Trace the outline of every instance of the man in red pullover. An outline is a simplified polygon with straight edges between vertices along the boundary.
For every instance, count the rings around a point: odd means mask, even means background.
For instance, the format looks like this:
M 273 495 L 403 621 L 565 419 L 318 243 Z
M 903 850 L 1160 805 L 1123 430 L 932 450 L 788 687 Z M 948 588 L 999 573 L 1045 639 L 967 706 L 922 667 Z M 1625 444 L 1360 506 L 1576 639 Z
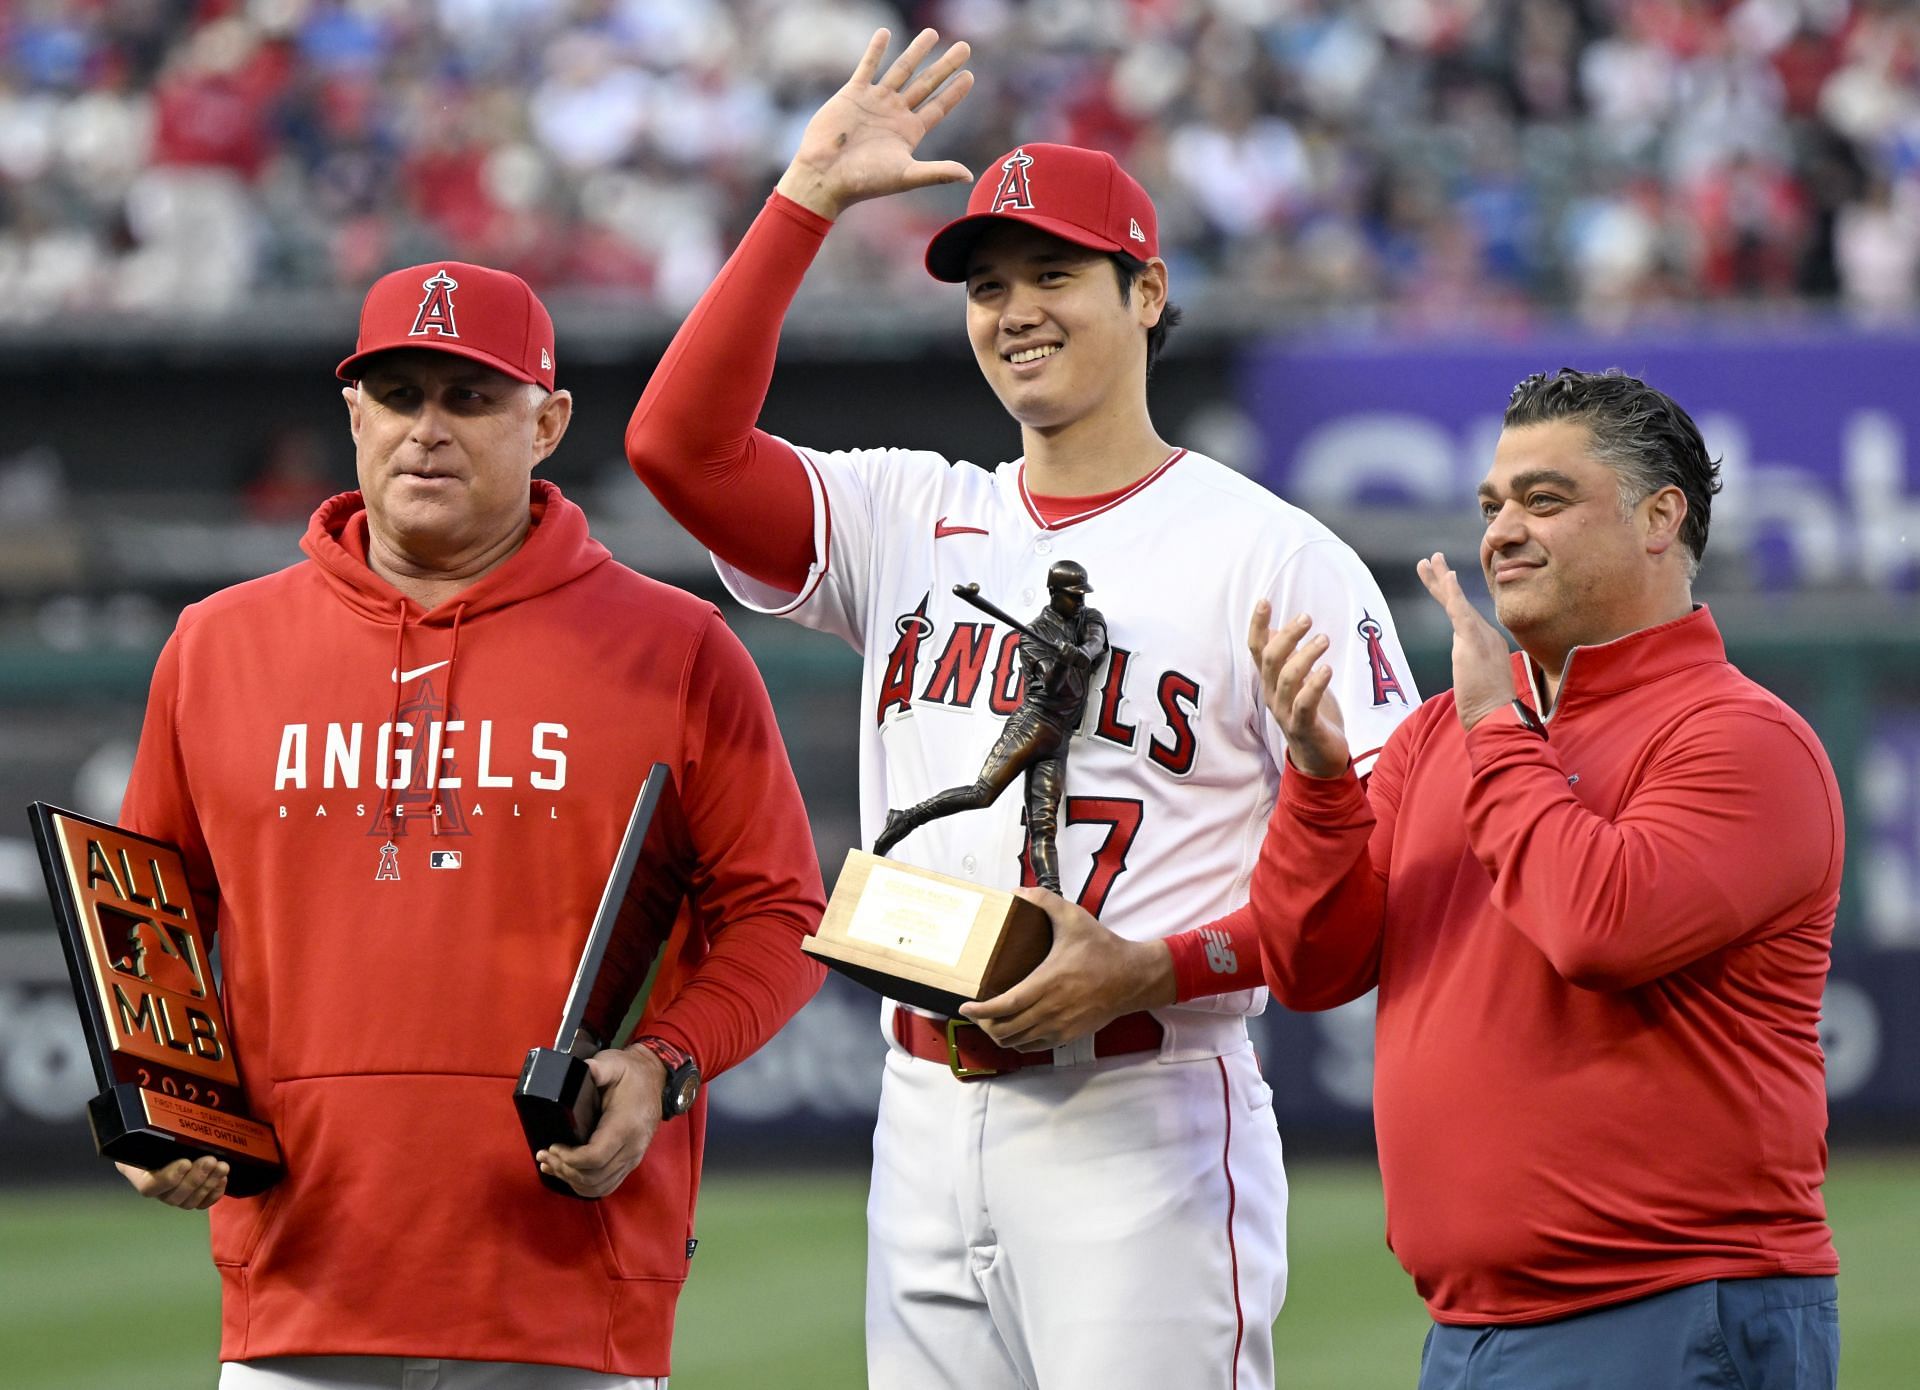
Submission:
M 559 444 L 571 417 L 546 309 L 517 276 L 448 261 L 393 272 L 367 294 L 356 353 L 340 364 L 360 486 L 318 509 L 302 543 L 307 561 L 188 607 L 158 663 L 123 821 L 182 848 L 201 918 L 216 927 L 230 1023 L 251 1107 L 277 1129 L 287 1174 L 258 1198 L 223 1197 L 226 1166 L 210 1159 L 124 1173 L 142 1195 L 211 1214 L 212 1255 L 223 1280 L 222 1387 L 428 1385 L 445 1390 L 609 1390 L 666 1384 L 674 1305 L 690 1261 L 705 1109 L 685 1084 L 724 1071 L 761 1045 L 817 988 L 822 972 L 797 949 L 824 907 L 814 846 L 762 681 L 714 607 L 615 563 L 575 505 L 531 473 Z M 538 1163 L 590 1202 L 542 1186 L 510 1100 L 523 1054 L 551 1036 L 637 791 L 655 761 L 669 765 L 679 794 L 668 830 L 681 851 L 682 894 L 635 1044 L 591 1057 L 604 1109 L 587 1145 L 543 1151 Z
M 1354 776 L 1311 613 L 1270 630 L 1271 611 L 1256 607 L 1251 640 L 1289 761 L 1251 892 L 1270 989 L 1293 1008 L 1326 1009 L 1377 988 L 1375 1117 L 1391 1244 L 1435 1318 L 1422 1359 L 1422 1390 L 1670 1386 L 1832 1388 L 1838 1363 L 1837 1260 L 1823 1210 L 1825 1073 L 1816 1031 L 1840 883 L 1844 833 L 1838 791 L 1822 746 L 1799 715 L 1730 666 L 1710 613 L 1690 598 L 1718 475 L 1689 416 L 1669 398 L 1631 377 L 1564 370 L 1517 386 L 1480 500 L 1486 527 L 1479 554 L 1499 620 L 1521 645 L 1517 654 L 1473 608 L 1440 554 L 1420 563 L 1421 578 L 1452 622 L 1454 690 L 1429 700 L 1391 736 L 1365 786 Z

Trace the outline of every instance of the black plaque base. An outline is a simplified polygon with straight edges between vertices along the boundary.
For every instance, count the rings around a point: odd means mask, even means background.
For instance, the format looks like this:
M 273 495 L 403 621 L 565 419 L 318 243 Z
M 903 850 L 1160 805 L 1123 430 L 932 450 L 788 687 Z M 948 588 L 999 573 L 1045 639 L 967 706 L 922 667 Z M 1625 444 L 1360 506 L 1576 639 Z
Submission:
M 530 1149 L 536 1153 L 554 1144 L 581 1145 L 590 1136 L 598 1115 L 598 1094 L 585 1060 L 572 1054 L 548 1048 L 530 1048 L 513 1099 Z M 541 1173 L 541 1182 L 552 1190 L 568 1196 L 579 1196 L 567 1184 L 550 1174 Z
M 904 978 L 881 969 L 865 966 L 842 960 L 822 958 L 824 963 L 841 975 L 884 996 L 945 1017 L 959 1017 L 962 1003 L 975 1002 L 975 996 L 940 987 L 935 984 Z
M 88 1104 L 88 1119 L 98 1151 L 108 1158 L 150 1171 L 159 1169 L 180 1158 L 195 1159 L 209 1154 L 229 1164 L 226 1194 L 246 1198 L 263 1192 L 282 1176 L 282 1166 L 218 1142 L 218 1131 L 240 1123 L 252 1131 L 264 1128 L 253 1121 L 238 1120 L 206 1107 L 170 1101 L 170 1108 L 200 1112 L 187 1118 L 194 1132 L 187 1138 L 174 1130 L 182 1122 L 179 1116 L 156 1117 L 149 1113 L 148 1093 L 132 1083 L 121 1083 L 95 1096 Z M 250 1136 L 237 1132 L 236 1141 L 247 1142 Z

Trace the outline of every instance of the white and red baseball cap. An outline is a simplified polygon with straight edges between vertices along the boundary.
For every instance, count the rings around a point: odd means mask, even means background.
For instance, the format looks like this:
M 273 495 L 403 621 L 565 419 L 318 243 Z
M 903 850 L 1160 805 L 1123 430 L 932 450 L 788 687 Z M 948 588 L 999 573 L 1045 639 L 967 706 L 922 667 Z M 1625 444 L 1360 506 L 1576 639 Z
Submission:
M 369 356 L 394 349 L 423 349 L 447 352 L 485 364 L 515 378 L 553 390 L 555 377 L 554 331 L 550 315 L 525 281 L 511 273 L 467 263 L 432 262 L 391 272 L 373 283 L 362 306 L 356 351 L 337 366 L 337 377 L 357 382 Z
M 971 192 L 966 215 L 944 226 L 930 241 L 924 258 L 929 273 L 941 281 L 960 282 L 967 278 L 969 251 L 979 235 L 996 221 L 1019 221 L 1083 247 L 1109 252 L 1124 252 L 1144 261 L 1159 255 L 1155 207 L 1143 188 L 1106 152 L 1066 145 L 1035 143 L 1019 146 L 987 169 Z

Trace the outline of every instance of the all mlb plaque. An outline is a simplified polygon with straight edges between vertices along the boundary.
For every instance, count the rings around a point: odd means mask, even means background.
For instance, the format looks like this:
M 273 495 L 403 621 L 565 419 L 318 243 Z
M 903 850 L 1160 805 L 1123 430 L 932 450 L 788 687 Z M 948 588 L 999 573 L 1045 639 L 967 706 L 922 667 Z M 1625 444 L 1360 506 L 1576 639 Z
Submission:
M 99 1092 L 87 1107 L 97 1151 L 108 1158 L 153 1171 L 179 1158 L 211 1155 L 229 1163 L 228 1193 L 238 1196 L 256 1195 L 280 1178 L 284 1163 L 272 1129 L 249 1114 L 227 1021 L 217 993 L 205 932 L 192 907 L 183 860 L 175 846 L 36 801 L 29 810 Z

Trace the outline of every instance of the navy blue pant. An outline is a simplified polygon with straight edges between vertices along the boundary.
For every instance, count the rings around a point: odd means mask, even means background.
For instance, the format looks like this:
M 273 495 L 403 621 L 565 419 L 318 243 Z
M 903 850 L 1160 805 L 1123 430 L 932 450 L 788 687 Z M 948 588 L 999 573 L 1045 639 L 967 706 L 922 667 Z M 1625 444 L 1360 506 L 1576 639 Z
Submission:
M 1433 1326 L 1423 1350 L 1418 1390 L 1835 1390 L 1840 1355 L 1836 1281 L 1830 1277 L 1776 1277 L 1705 1282 L 1552 1322 L 1514 1326 Z

